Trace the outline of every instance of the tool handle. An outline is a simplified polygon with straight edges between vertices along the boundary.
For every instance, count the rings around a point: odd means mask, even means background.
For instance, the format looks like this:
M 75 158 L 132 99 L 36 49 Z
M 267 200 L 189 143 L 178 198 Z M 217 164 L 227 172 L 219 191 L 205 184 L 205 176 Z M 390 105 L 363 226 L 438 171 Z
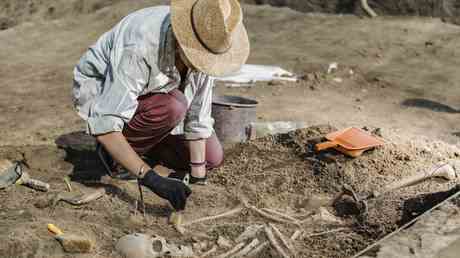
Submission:
M 316 147 L 316 151 L 319 151 L 317 152 L 331 148 L 337 147 L 339 145 L 335 142 L 331 141 L 327 141 L 327 142 L 316 144 L 315 149 Z
M 62 235 L 63 233 L 58 227 L 53 224 L 48 224 L 47 227 L 49 232 L 50 232 L 57 236 Z
M 24 180 L 23 184 L 24 183 L 27 187 L 28 186 L 36 190 L 46 192 L 50 189 L 50 185 L 47 183 L 43 182 L 39 180 L 28 178 L 30 179 Z

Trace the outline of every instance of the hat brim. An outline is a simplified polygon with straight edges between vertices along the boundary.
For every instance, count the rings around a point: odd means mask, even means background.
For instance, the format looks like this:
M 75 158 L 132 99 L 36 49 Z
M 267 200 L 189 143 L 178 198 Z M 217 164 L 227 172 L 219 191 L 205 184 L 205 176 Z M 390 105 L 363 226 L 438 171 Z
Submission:
M 192 21 L 192 9 L 196 1 L 188 0 L 171 0 L 171 19 L 174 34 L 177 40 L 189 62 L 198 70 L 209 75 L 218 77 L 228 75 L 238 71 L 248 58 L 250 50 L 250 45 L 247 32 L 242 23 L 236 27 L 232 37 L 232 43 L 230 48 L 227 52 L 220 54 L 216 54 L 209 51 L 200 41 L 194 31 Z M 240 8 L 237 0 L 230 0 L 230 2 Z

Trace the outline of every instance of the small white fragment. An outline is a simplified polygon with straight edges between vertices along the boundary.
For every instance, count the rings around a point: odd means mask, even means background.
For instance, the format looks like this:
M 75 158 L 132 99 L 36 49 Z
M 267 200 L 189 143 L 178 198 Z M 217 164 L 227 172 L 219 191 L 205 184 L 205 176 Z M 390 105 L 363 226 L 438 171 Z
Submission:
M 337 71 L 338 69 L 338 63 L 334 62 L 335 63 L 330 63 L 327 70 L 327 73 L 330 74 L 333 72 Z
M 338 77 L 337 77 L 332 80 L 337 83 L 342 83 L 343 81 L 343 79 Z
M 231 248 L 233 246 L 231 242 L 226 238 L 222 236 L 219 236 L 217 241 L 217 245 L 220 247 L 225 248 Z

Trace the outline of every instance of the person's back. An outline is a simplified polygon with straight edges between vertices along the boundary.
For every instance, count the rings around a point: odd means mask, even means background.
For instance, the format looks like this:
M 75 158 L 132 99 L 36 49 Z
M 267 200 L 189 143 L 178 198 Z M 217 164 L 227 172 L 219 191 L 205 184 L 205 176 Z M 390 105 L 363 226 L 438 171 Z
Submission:
M 223 150 L 213 130 L 214 121 L 211 115 L 212 95 L 214 83 L 213 76 L 223 76 L 238 70 L 247 59 L 249 52 L 249 41 L 242 20 L 242 11 L 238 0 L 171 0 L 171 7 L 163 6 L 142 9 L 127 16 L 102 36 L 82 57 L 74 70 L 74 82 L 73 93 L 75 106 L 79 114 L 87 123 L 87 133 L 96 137 L 98 143 L 97 152 L 108 174 L 117 177 L 123 174 L 118 168 L 124 169 L 139 179 L 139 183 L 147 187 L 159 196 L 168 200 L 176 210 L 182 210 L 191 191 L 182 181 L 160 176 L 143 158 L 158 162 L 176 171 L 171 177 L 180 179 L 189 174 L 190 183 L 202 184 L 206 182 L 207 170 L 219 166 L 223 160 Z
M 151 68 L 156 68 L 159 55 L 159 48 L 161 41 L 161 37 L 166 33 L 167 25 L 165 23 L 170 13 L 168 6 L 158 6 L 139 10 L 128 15 L 110 30 L 102 35 L 95 44 L 91 46 L 74 69 L 74 79 L 77 87 L 74 91 L 75 99 L 77 108 L 82 107 L 79 111 L 80 116 L 86 118 L 89 111 L 89 107 L 93 102 L 97 95 L 103 91 L 103 82 L 107 74 L 107 69 L 113 67 L 117 67 L 124 52 L 129 51 L 133 52 L 137 55 L 144 58 Z M 160 71 L 149 71 L 153 74 L 157 74 Z M 81 93 L 75 94 L 78 89 Z

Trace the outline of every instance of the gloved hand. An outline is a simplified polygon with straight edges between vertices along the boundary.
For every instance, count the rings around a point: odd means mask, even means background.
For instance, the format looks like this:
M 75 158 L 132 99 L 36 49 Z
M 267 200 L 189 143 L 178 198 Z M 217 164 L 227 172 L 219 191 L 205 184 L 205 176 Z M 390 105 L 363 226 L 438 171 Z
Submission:
M 185 209 L 187 199 L 191 193 L 191 189 L 187 186 L 181 181 L 176 179 L 166 178 L 159 175 L 153 170 L 148 171 L 142 179 L 138 179 L 142 186 L 143 185 L 147 187 L 160 197 L 168 200 L 174 208 L 178 211 Z

